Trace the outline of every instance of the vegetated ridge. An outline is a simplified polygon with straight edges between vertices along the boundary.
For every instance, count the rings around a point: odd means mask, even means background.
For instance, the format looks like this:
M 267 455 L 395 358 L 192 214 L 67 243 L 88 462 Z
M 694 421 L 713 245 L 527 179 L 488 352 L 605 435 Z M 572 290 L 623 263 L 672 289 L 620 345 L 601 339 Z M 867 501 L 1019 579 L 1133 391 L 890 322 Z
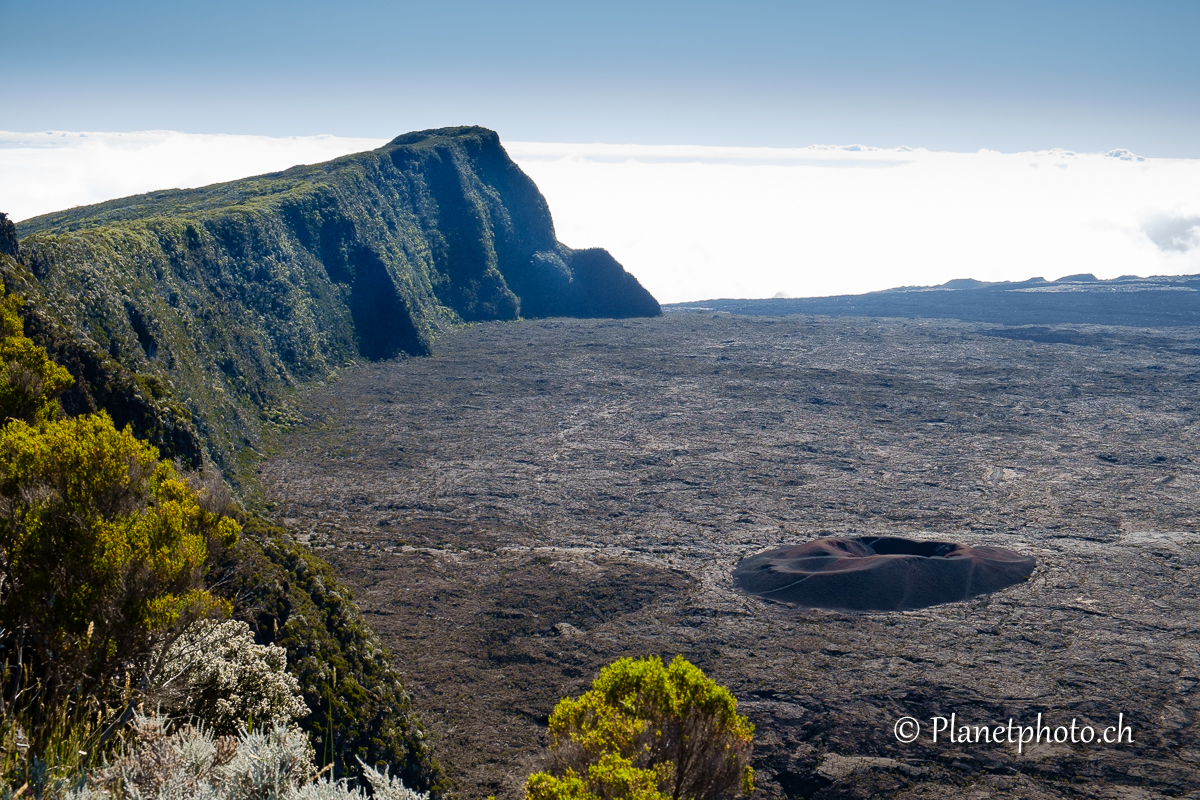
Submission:
M 200 189 L 156 192 L 26 220 L 18 229 L 0 213 L 0 279 L 24 301 L 20 311 L 27 334 L 76 379 L 60 400 L 67 417 L 101 411 L 159 447 L 161 454 L 196 468 L 209 461 L 229 470 L 241 450 L 259 441 L 264 423 L 290 421 L 286 390 L 363 360 L 427 354 L 438 331 L 466 321 L 548 316 L 641 316 L 661 314 L 657 301 L 603 249 L 572 250 L 557 241 L 547 204 L 530 179 L 507 157 L 495 133 L 480 127 L 410 133 L 375 151 Z M 322 562 L 283 531 L 248 513 L 243 537 L 229 561 L 210 577 L 211 588 L 232 601 L 235 615 L 249 622 L 259 642 L 281 644 L 312 713 L 301 722 L 332 762 L 335 777 L 354 771 L 355 759 L 387 764 L 412 788 L 441 792 L 443 777 L 388 652 L 362 618 L 348 590 Z
M 53 360 L 67 368 L 76 381 L 59 399 L 66 414 L 72 417 L 105 409 L 120 429 L 130 424 L 138 436 L 154 443 L 164 453 L 194 466 L 202 462 L 201 445 L 187 408 L 171 399 L 166 384 L 154 373 L 137 374 L 115 358 L 90 337 L 70 328 L 49 304 L 40 284 L 24 262 L 13 222 L 0 212 L 0 277 L 8 290 L 16 292 L 24 301 L 20 312 L 27 334 L 47 351 Z
M 259 643 L 280 645 L 286 652 L 288 670 L 296 677 L 301 695 L 312 712 L 298 722 L 318 747 L 321 761 L 336 779 L 358 773 L 357 758 L 369 764 L 385 764 L 410 787 L 440 796 L 445 790 L 444 777 L 389 654 L 363 618 L 350 593 L 324 562 L 293 541 L 289 534 L 251 513 L 240 513 L 244 534 L 204 581 L 213 595 L 230 601 L 234 615 L 248 623 Z M 188 420 L 188 409 L 171 399 L 156 376 L 135 374 L 90 338 L 78 335 L 60 321 L 23 260 L 13 224 L 0 213 L 0 272 L 20 287 L 21 313 L 26 331 L 38 337 L 54 360 L 69 368 L 76 381 L 59 399 L 68 418 L 104 410 L 121 428 L 130 425 L 138 435 L 153 440 L 164 453 L 198 465 L 201 459 L 200 441 Z M 16 379 L 37 389 L 40 382 L 17 373 Z
M 532 181 L 509 159 L 494 132 L 475 126 L 404 134 L 380 149 L 313 165 L 197 189 L 161 191 L 41 216 L 20 223 L 20 261 L 26 269 L 1 276 L 38 309 L 30 332 L 38 342 L 78 341 L 106 375 L 137 375 L 128 395 L 148 408 L 134 427 L 169 453 L 195 462 L 202 450 L 224 467 L 241 447 L 257 442 L 259 423 L 287 416 L 283 390 L 298 383 L 327 376 L 357 360 L 428 354 L 437 330 L 464 321 L 553 316 L 624 317 L 660 314 L 656 300 L 603 249 L 572 250 L 556 240 L 548 205 Z M 50 347 L 52 354 L 72 369 L 72 359 Z
M 1139 277 L 1125 276 L 1110 280 L 1099 280 L 1090 274 L 1076 274 L 1050 282 L 1038 277 L 1018 282 L 987 282 L 959 278 L 934 287 L 902 287 L 864 294 L 809 298 L 731 299 L 706 300 L 668 305 L 667 311 L 694 312 L 720 311 L 751 316 L 813 315 L 916 318 L 945 318 L 1010 325 L 1094 324 L 1143 327 L 1200 325 L 1200 275 Z

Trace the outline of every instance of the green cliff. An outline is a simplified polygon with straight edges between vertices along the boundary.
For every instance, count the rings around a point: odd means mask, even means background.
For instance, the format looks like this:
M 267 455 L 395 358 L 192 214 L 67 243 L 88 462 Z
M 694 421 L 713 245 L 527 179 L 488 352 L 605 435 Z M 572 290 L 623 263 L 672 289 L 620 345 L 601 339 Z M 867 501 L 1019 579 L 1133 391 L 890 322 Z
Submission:
M 61 401 L 68 416 L 103 410 L 169 455 L 196 467 L 207 459 L 229 468 L 241 450 L 256 443 L 266 422 L 287 420 L 287 390 L 361 360 L 428 354 L 439 329 L 462 322 L 548 316 L 636 316 L 661 314 L 658 304 L 605 250 L 573 250 L 557 242 L 546 200 L 505 153 L 495 133 L 477 127 L 410 133 L 375 151 L 200 189 L 161 191 L 12 223 L 0 213 L 0 279 L 21 298 L 26 332 L 77 379 Z M 244 518 L 246 536 L 209 580 L 264 642 L 281 644 L 312 713 L 302 724 L 334 765 L 334 776 L 354 775 L 355 758 L 387 764 L 413 788 L 443 794 L 446 782 L 388 654 L 327 565 L 252 513 Z
M 571 250 L 557 241 L 547 204 L 531 180 L 509 159 L 494 132 L 480 128 L 456 128 L 407 134 L 379 149 L 320 164 L 198 189 L 162 191 L 51 214 L 19 223 L 19 258 L 0 259 L 6 281 L 28 299 L 31 333 L 83 380 L 75 411 L 111 405 L 105 392 L 130 406 L 125 418 L 165 451 L 195 462 L 201 449 L 225 467 L 241 448 L 255 443 L 262 422 L 285 415 L 285 389 L 324 376 L 356 360 L 427 354 L 438 329 L 460 322 L 551 316 L 647 316 L 661 313 L 656 300 L 604 250 Z

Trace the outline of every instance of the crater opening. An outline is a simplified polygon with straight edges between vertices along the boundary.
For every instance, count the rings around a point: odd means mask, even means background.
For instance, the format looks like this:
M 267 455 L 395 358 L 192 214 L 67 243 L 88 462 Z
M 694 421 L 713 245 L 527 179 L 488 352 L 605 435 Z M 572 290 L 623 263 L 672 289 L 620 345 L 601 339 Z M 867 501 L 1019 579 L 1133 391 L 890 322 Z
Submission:
M 907 610 L 960 601 L 990 593 L 1027 580 L 1036 565 L 1036 559 L 1005 549 L 985 546 L 972 547 L 956 543 L 873 536 L 822 538 L 798 545 L 787 545 L 740 560 L 733 573 L 735 583 L 747 594 L 798 606 L 836 610 L 875 611 Z

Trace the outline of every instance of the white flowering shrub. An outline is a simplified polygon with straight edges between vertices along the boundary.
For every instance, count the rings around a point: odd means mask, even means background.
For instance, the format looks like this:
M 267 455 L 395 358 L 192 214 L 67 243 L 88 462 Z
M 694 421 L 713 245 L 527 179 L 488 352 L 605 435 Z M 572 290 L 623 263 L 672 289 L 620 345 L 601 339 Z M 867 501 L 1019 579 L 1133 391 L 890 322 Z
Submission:
M 296 678 L 286 672 L 286 652 L 282 647 L 256 644 L 249 626 L 244 621 L 205 621 L 192 625 L 163 653 L 158 674 L 162 676 L 149 696 L 161 712 L 174 717 L 188 717 L 199 721 L 219 735 L 234 734 L 243 726 L 271 728 L 278 723 L 286 724 L 309 713 Z
M 313 749 L 306 736 L 296 728 L 277 723 L 269 728 L 262 728 L 253 733 L 244 733 L 233 756 L 216 769 L 214 784 L 222 798 L 229 800 L 290 800 L 298 787 L 310 782 L 316 774 L 313 758 Z
M 428 793 L 419 793 L 405 787 L 401 779 L 397 777 L 390 777 L 386 766 L 382 773 L 372 768 L 360 760 L 364 775 L 371 785 L 372 791 L 371 796 L 376 800 L 428 800 Z M 359 795 L 365 800 L 366 796 L 360 790 Z
M 217 800 L 218 795 L 212 784 L 218 780 L 218 768 L 230 760 L 237 748 L 237 740 L 233 737 L 215 737 L 211 732 L 189 725 L 171 731 L 163 717 L 139 717 L 134 720 L 131 743 L 126 745 L 115 760 L 91 775 L 88 784 L 67 796 L 67 800 L 106 800 L 114 796 L 140 800 Z
M 350 788 L 346 781 L 319 780 L 300 786 L 290 800 L 372 800 L 428 800 L 429 795 L 408 789 L 399 778 L 389 776 L 387 769 L 381 772 L 374 769 L 360 760 L 364 775 L 373 789 L 369 795 L 362 788 Z
M 238 736 L 215 736 L 212 731 L 189 724 L 172 729 L 163 717 L 139 717 L 134 722 L 133 737 L 115 760 L 93 774 L 87 783 L 65 794 L 65 800 L 272 800 L 429 800 L 429 795 L 409 790 L 400 780 L 363 764 L 363 771 L 372 788 L 371 794 L 340 781 L 316 777 L 312 748 L 302 731 L 279 722 L 251 733 L 245 730 Z
M 370 795 L 361 788 L 349 786 L 345 780 L 335 781 L 323 779 L 300 786 L 289 800 L 372 800 L 428 800 L 429 795 L 408 789 L 399 778 L 390 777 L 386 769 L 381 773 L 360 761 L 364 775 L 372 787 Z

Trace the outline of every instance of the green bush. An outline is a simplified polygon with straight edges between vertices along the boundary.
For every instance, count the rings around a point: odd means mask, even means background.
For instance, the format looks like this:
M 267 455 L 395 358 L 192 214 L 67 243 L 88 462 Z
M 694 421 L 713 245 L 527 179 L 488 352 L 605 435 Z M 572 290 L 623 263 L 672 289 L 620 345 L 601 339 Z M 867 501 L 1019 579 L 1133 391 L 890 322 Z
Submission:
M 208 592 L 203 581 L 213 549 L 233 545 L 241 529 L 235 521 L 207 507 L 206 498 L 158 457 L 157 448 L 135 437 L 129 427 L 119 431 L 105 413 L 61 419 L 57 396 L 74 381 L 23 333 L 19 297 L 8 295 L 0 304 L 0 445 L 0 653 L 4 660 L 0 681 L 0 705 L 6 729 L 24 744 L 21 762 L 6 763 L 6 769 L 41 769 L 61 740 L 79 738 L 67 729 L 98 728 L 104 715 L 123 705 L 122 718 L 155 682 L 156 654 L 197 618 L 228 615 L 231 606 Z
M 22 304 L 21 297 L 9 294 L 0 303 L 0 405 L 1 422 L 20 420 L 32 422 L 52 419 L 58 416 L 57 396 L 75 382 L 68 371 L 51 360 L 44 349 L 25 336 L 23 322 L 18 312 Z M 4 292 L 4 285 L 0 282 L 0 293 Z
M 702 671 L 678 655 L 668 667 L 657 657 L 641 659 L 624 658 L 603 669 L 588 692 L 576 699 L 562 699 L 550 717 L 552 771 L 531 774 L 526 786 L 527 800 L 718 800 L 752 792 L 754 772 L 749 765 L 754 726 L 736 713 L 737 702 L 729 691 L 706 677 Z
M 103 696 L 105 683 L 125 672 L 143 689 L 153 679 L 147 674 L 156 645 L 195 619 L 229 610 L 202 586 L 210 544 L 232 545 L 241 529 L 233 520 L 205 511 L 195 493 L 170 464 L 158 461 L 156 448 L 135 438 L 130 430 L 117 431 L 107 414 L 30 425 L 18 419 L 0 429 L 0 565 L 4 578 L 0 593 L 0 624 L 8 636 L 4 644 L 9 661 L 9 700 L 34 687 L 40 705 L 52 705 L 73 692 L 80 696 Z
M 669 796 L 660 791 L 660 785 L 669 781 L 666 765 L 660 765 L 658 769 L 644 769 L 636 767 L 630 759 L 621 756 L 614 752 L 605 752 L 596 764 L 587 765 L 586 778 L 580 777 L 573 769 L 568 769 L 562 777 L 556 777 L 545 772 L 535 773 L 529 777 L 526 788 L 526 800 L 669 800 Z

